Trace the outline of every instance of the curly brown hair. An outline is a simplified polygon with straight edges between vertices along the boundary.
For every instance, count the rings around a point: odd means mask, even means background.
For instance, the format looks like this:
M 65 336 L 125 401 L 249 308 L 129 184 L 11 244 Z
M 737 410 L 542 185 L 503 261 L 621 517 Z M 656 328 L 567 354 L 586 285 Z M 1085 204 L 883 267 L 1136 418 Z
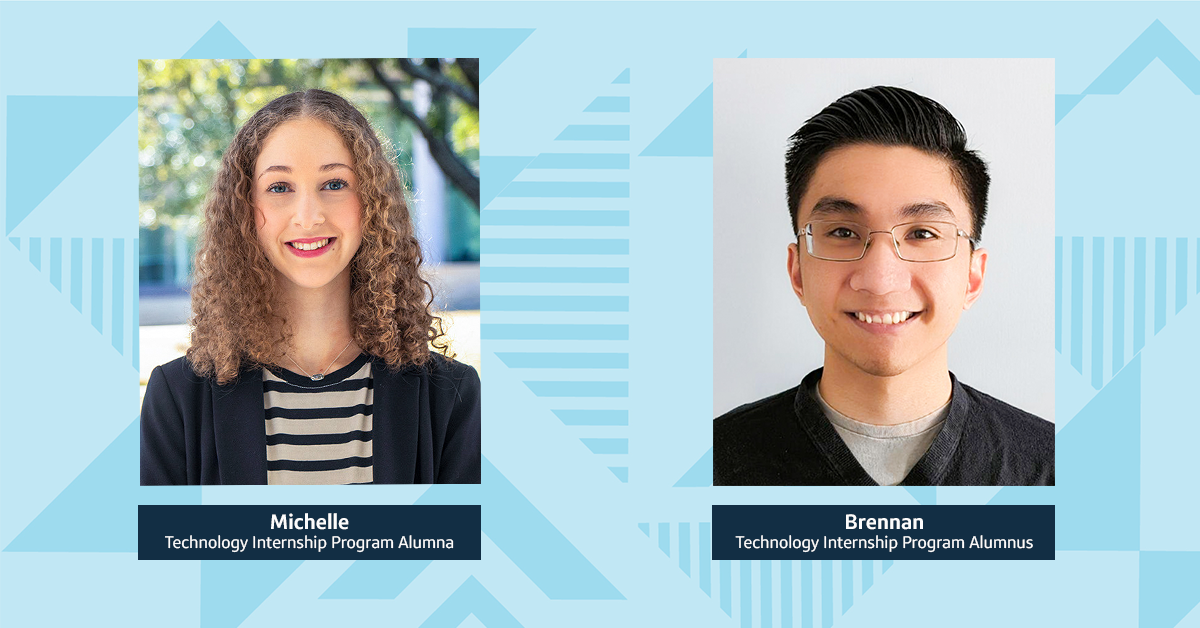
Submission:
M 354 342 L 364 351 L 383 360 L 391 368 L 428 362 L 431 346 L 450 356 L 441 319 L 432 313 L 433 291 L 419 271 L 423 260 L 404 196 L 404 188 L 389 145 L 383 144 L 364 115 L 345 98 L 323 90 L 311 89 L 280 96 L 259 110 L 239 129 L 225 154 L 204 206 L 204 226 L 194 264 L 191 346 L 186 355 L 195 373 L 223 384 L 233 381 L 246 366 L 280 364 L 290 343 L 291 333 L 286 315 L 275 301 L 278 288 L 277 273 L 259 242 L 252 193 L 253 171 L 262 148 L 270 133 L 283 122 L 304 117 L 323 121 L 338 133 L 353 156 L 363 217 L 361 244 L 351 263 L 351 325 Z

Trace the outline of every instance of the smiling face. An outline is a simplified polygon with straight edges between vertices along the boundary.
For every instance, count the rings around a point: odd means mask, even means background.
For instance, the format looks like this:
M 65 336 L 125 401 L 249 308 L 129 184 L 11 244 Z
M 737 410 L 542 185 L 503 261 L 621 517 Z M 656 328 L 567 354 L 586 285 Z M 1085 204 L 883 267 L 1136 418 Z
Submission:
M 309 118 L 299 118 L 280 124 L 269 134 L 255 163 L 253 195 L 258 239 L 273 266 L 292 288 L 323 289 L 336 281 L 349 285 L 349 265 L 359 247 L 362 237 L 362 209 L 352 155 L 338 134 L 326 123 Z
M 945 370 L 946 344 L 962 312 L 973 304 L 981 292 L 987 256 L 982 249 L 972 252 L 966 238 L 960 238 L 955 256 L 945 261 L 918 263 L 900 260 L 888 233 L 873 233 L 863 259 L 849 262 L 818 259 L 808 253 L 802 231 L 809 222 L 835 220 L 861 224 L 871 231 L 888 231 L 897 225 L 919 221 L 950 221 L 969 234 L 972 229 L 969 207 L 944 160 L 910 147 L 852 145 L 832 150 L 821 159 L 798 206 L 797 222 L 802 234 L 798 244 L 789 245 L 788 267 L 794 291 L 806 307 L 813 324 L 826 343 L 826 367 L 845 366 L 874 376 L 892 377 L 922 365 Z M 928 233 L 896 229 L 896 237 L 925 238 Z M 853 235 L 848 231 L 835 231 L 837 237 Z

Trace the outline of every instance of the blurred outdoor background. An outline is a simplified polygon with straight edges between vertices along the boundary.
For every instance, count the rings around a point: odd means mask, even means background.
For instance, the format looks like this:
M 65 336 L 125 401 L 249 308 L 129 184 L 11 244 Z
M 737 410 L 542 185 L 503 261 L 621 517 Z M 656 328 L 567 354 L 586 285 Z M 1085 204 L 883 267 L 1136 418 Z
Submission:
M 382 140 L 392 142 L 409 195 L 409 205 L 426 260 L 428 277 L 436 290 L 436 306 L 447 321 L 457 359 L 479 368 L 479 158 L 478 59 L 191 60 L 139 60 L 139 311 L 142 387 L 154 367 L 182 355 L 187 350 L 192 260 L 203 221 L 203 204 L 224 152 L 237 129 L 258 109 L 279 95 L 310 88 L 322 88 L 345 96 L 368 117 Z

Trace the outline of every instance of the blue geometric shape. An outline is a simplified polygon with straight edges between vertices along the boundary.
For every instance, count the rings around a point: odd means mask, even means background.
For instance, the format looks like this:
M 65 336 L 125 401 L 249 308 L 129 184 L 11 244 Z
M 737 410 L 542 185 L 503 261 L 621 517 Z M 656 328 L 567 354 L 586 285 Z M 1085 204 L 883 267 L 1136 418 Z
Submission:
M 628 325 L 597 325 L 546 324 L 542 325 L 530 324 L 482 324 L 481 329 L 481 338 L 491 340 L 628 340 Z
M 690 577 L 691 573 L 690 558 L 690 523 L 686 522 L 682 522 L 678 524 L 678 562 L 680 570 Z
M 512 226 L 629 226 L 629 212 L 621 210 L 499 210 L 494 209 L 481 212 L 481 225 Z
M 658 523 L 658 547 L 666 556 L 670 556 L 670 523 Z
M 713 157 L 713 85 L 711 84 L 691 103 L 639 154 L 642 156 L 687 157 Z
M 630 166 L 630 157 L 628 153 L 541 153 L 526 167 L 530 169 L 619 169 L 628 170 Z
M 626 599 L 541 512 L 485 457 L 482 457 L 483 485 L 487 490 L 482 492 L 483 531 L 544 594 L 555 600 Z
M 906 486 L 905 488 L 920 504 L 927 505 L 936 505 L 936 487 L 930 486 L 926 487 L 920 486 Z
M 481 271 L 481 282 L 502 283 L 579 283 L 624 284 L 629 283 L 629 269 L 625 267 L 483 267 Z
M 630 69 L 626 68 L 610 83 L 615 84 L 630 84 Z
M 9 240 L 12 245 L 20 252 L 21 247 L 20 240 L 22 240 L 18 237 L 10 237 Z
M 628 382 L 620 381 L 525 381 L 526 386 L 538 397 L 628 397 L 629 393 Z
M 623 426 L 628 425 L 628 410 L 551 410 L 565 425 L 580 426 Z
M 182 55 L 181 59 L 253 59 L 254 55 L 218 20 L 189 50 Z
M 266 560 L 246 561 L 224 560 L 201 560 L 200 623 L 201 628 L 222 628 L 238 626 L 274 592 L 304 562 L 299 560 L 278 561 Z
M 401 560 L 393 561 L 361 560 L 355 562 L 319 596 L 319 599 L 394 599 L 433 562 L 429 560 Z
M 103 292 L 104 280 L 104 240 L 100 238 L 92 238 L 91 291 L 92 306 L 91 311 L 91 323 L 96 330 L 103 333 L 103 302 L 104 296 Z
M 1055 124 L 1059 122 L 1084 98 L 1084 94 L 1075 95 L 1069 94 L 1055 94 Z
M 567 126 L 554 140 L 561 141 L 628 141 L 630 137 L 630 125 L 590 125 L 576 124 Z
M 35 237 L 30 239 L 29 256 L 30 263 L 38 270 L 41 271 L 41 238 Z
M 517 353 L 499 352 L 495 354 L 508 368 L 586 368 L 625 369 L 629 368 L 628 353 Z
M 625 296 L 532 296 L 510 295 L 482 295 L 481 300 L 481 309 L 488 311 L 521 311 L 574 312 L 629 312 L 629 298 Z
M 649 525 L 648 521 L 643 523 L 638 523 L 637 525 L 640 530 L 649 538 Z
M 1140 480 L 1141 356 L 1137 355 L 1074 417 L 1056 435 L 1056 486 L 1052 489 L 1033 487 L 1008 487 L 1001 489 L 989 504 L 1056 503 L 1056 550 L 1115 551 L 1140 549 Z
M 1120 94 L 1156 57 L 1195 94 L 1200 95 L 1200 60 L 1169 31 L 1157 18 L 1148 28 L 1144 31 L 1084 90 L 1083 94 Z
M 747 58 L 748 56 L 748 49 L 744 49 L 742 53 L 737 56 L 737 58 Z
M 465 582 L 438 607 L 420 626 L 420 628 L 454 628 L 460 625 L 468 616 L 473 615 L 487 628 L 521 628 L 522 624 L 473 576 L 469 576 Z
M 1200 602 L 1200 552 L 1142 551 L 1139 556 L 1139 626 L 1143 628 L 1173 628 Z
M 139 421 L 135 420 L 125 429 L 3 549 L 7 552 L 137 552 L 137 505 L 151 503 L 200 504 L 200 487 L 181 487 L 169 489 L 141 489 L 138 484 L 140 438 Z
M 628 467 L 607 467 L 622 483 L 628 483 Z
M 498 193 L 498 197 L 509 198 L 629 198 L 629 182 L 557 182 L 523 181 L 510 183 L 505 189 Z
M 479 79 L 481 83 L 502 63 L 533 33 L 535 29 L 505 28 L 408 28 L 408 56 L 424 58 L 437 57 L 479 58 Z
M 124 239 L 117 238 L 113 240 L 111 286 L 111 318 L 110 322 L 112 346 L 120 353 L 124 354 L 123 334 L 124 328 L 123 312 L 124 298 Z
M 853 581 L 853 561 L 849 560 L 843 560 L 841 565 L 842 585 L 842 614 L 844 614 L 850 609 L 853 604 L 853 594 L 854 590 Z
M 82 279 L 83 273 L 83 242 L 82 238 L 71 238 L 71 292 L 70 301 L 77 311 L 82 313 L 83 305 L 82 289 L 83 283 Z
M 598 96 L 584 110 L 584 112 L 603 112 L 626 113 L 630 112 L 630 98 L 626 96 Z
M 707 452 L 700 457 L 694 465 L 672 486 L 677 487 L 708 487 L 713 485 L 712 475 L 714 450 L 711 447 Z
M 136 109 L 136 97 L 84 96 L 8 96 L 6 129 L 7 145 L 5 207 L 5 236 L 10 233 L 106 138 Z
M 592 453 L 599 454 L 628 454 L 628 438 L 581 438 L 580 441 L 584 443 Z
M 760 625 L 765 626 L 772 626 L 772 597 L 771 593 L 772 585 L 772 561 L 765 560 L 760 562 Z
M 481 185 L 481 207 L 486 208 L 491 201 L 522 172 L 525 168 L 535 158 L 516 156 L 480 156 Z
M 629 255 L 629 239 L 561 239 L 539 238 L 528 239 L 512 238 L 484 238 L 481 243 L 481 252 L 491 254 L 535 254 L 624 255 Z

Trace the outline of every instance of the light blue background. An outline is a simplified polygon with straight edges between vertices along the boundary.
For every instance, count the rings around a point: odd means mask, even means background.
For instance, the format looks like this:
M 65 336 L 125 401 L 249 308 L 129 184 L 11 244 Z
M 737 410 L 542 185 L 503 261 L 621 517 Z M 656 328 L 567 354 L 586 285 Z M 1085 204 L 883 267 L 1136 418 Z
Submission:
M 410 4 L 364 3 L 162 4 L 157 3 L 0 4 L 0 111 L 4 116 L 4 240 L 0 245 L 0 618 L 5 626 L 81 625 L 324 626 L 346 622 L 429 626 L 700 625 L 735 626 L 1015 625 L 1200 626 L 1200 542 L 1196 535 L 1194 356 L 1198 347 L 1200 218 L 1194 190 L 1200 123 L 1200 7 L 1185 3 L 581 4 Z M 264 57 L 480 56 L 486 77 L 482 91 L 485 459 L 483 487 L 231 488 L 144 489 L 137 486 L 136 187 L 136 58 Z M 740 489 L 711 487 L 711 59 L 747 57 L 1034 57 L 1056 59 L 1057 165 L 1056 297 L 1056 326 L 1058 468 L 1054 489 Z M 713 562 L 708 559 L 709 506 L 718 503 L 1057 503 L 1057 560 L 1050 562 Z M 138 562 L 134 553 L 137 503 L 483 503 L 483 560 L 476 562 Z M 554 301 L 527 300 L 529 311 L 487 307 L 488 296 L 612 296 L 596 311 L 561 311 Z M 628 169 L 563 169 L 547 153 L 629 154 Z M 564 214 L 507 214 L 503 210 L 559 210 Z

